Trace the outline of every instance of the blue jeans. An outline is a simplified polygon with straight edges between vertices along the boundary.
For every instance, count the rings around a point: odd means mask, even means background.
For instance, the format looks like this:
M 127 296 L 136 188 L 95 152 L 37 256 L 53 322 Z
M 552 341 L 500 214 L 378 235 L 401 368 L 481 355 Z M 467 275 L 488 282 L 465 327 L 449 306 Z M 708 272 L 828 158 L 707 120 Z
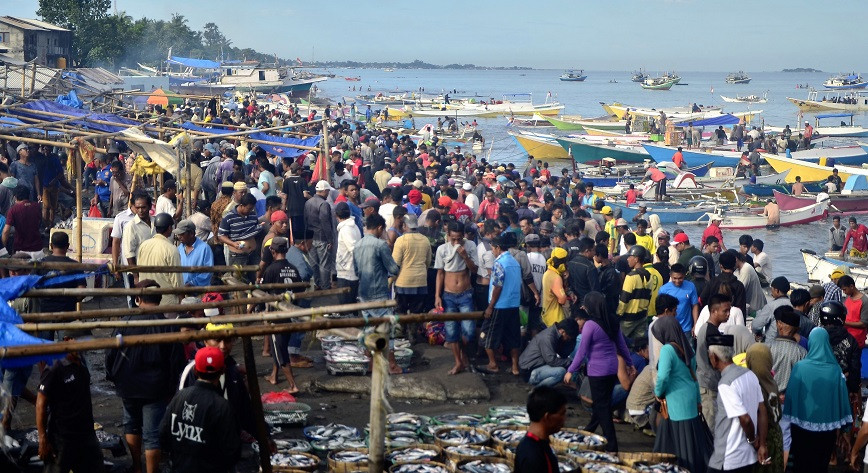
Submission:
M 528 383 L 535 387 L 544 386 L 552 387 L 562 382 L 567 370 L 562 367 L 553 367 L 546 364 L 531 371 Z
M 625 406 L 626 400 L 628 396 L 629 392 L 625 390 L 620 384 L 616 384 L 613 390 L 612 397 L 612 402 L 611 404 L 613 409 L 618 409 Z
M 445 291 L 441 295 L 444 311 L 448 313 L 451 312 L 468 313 L 473 311 L 473 290 L 468 290 L 459 294 L 450 293 Z M 464 320 L 462 321 L 448 321 L 444 323 L 445 333 L 445 341 L 454 343 L 462 340 L 470 342 L 475 334 L 475 320 Z
M 123 405 L 123 421 L 125 434 L 142 436 L 142 445 L 145 450 L 151 450 L 160 449 L 160 424 L 165 414 L 167 407 L 167 403 L 163 401 L 158 401 L 146 399 L 133 399 L 122 399 Z

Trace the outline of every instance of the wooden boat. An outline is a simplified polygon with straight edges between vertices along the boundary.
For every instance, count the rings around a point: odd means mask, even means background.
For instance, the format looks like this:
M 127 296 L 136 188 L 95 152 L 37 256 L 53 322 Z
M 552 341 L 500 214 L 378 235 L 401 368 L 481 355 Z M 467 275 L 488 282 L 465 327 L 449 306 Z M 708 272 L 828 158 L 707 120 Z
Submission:
M 820 163 L 807 161 L 798 159 L 787 158 L 783 156 L 761 153 L 761 155 L 772 168 L 779 172 L 786 170 L 790 172 L 785 182 L 791 183 L 795 182 L 795 177 L 800 176 L 803 181 L 810 182 L 825 181 L 832 173 L 833 167 L 824 164 L 830 161 L 825 158 L 820 158 Z M 855 175 L 862 176 L 868 176 L 868 169 L 858 168 L 850 166 L 840 165 L 835 165 L 834 168 L 837 169 L 842 180 L 846 180 Z
M 754 95 L 743 96 L 729 97 L 720 95 L 721 99 L 725 102 L 730 103 L 766 103 L 767 99 L 766 95 L 762 96 L 762 97 Z
M 648 206 L 646 214 L 657 214 L 660 218 L 661 224 L 674 224 L 680 221 L 688 221 L 698 219 L 710 211 L 714 210 L 714 206 L 704 206 L 700 207 L 676 205 L 667 205 L 651 201 L 653 202 L 642 202 Z M 621 217 L 630 222 L 638 213 L 638 205 L 634 204 L 627 206 L 620 203 L 607 200 L 606 203 L 614 208 L 621 208 Z
M 868 268 L 840 259 L 836 259 L 819 255 L 811 250 L 802 249 L 801 252 L 805 265 L 809 281 L 822 283 L 829 282 L 831 273 L 840 266 L 844 266 L 848 267 L 850 271 L 850 275 L 854 280 L 856 284 L 856 288 L 861 291 L 868 289 Z
M 792 193 L 792 184 L 785 183 L 775 184 L 762 184 L 748 183 L 741 186 L 742 193 L 753 196 L 762 197 L 772 197 L 776 191 L 782 193 Z M 822 184 L 818 182 L 804 182 L 805 188 L 807 192 L 818 192 L 822 191 Z
M 603 117 L 591 119 L 583 119 L 579 117 L 562 116 L 560 117 L 546 116 L 547 120 L 558 129 L 564 131 L 579 131 L 583 130 L 585 126 L 590 126 L 598 130 L 617 131 L 626 131 L 626 120 L 613 121 L 608 117 Z
M 357 76 L 358 77 L 345 77 L 345 80 L 348 81 L 361 81 L 361 78 Z
M 650 90 L 670 90 L 672 86 L 679 82 L 671 78 L 661 77 L 656 78 L 650 78 L 641 83 L 640 84 L 643 89 Z
M 631 81 L 634 82 L 643 82 L 650 77 L 647 73 L 645 73 L 643 69 L 641 69 L 637 71 L 634 71 L 631 77 Z
M 851 73 L 853 74 L 843 74 L 836 76 L 830 78 L 823 83 L 823 86 L 828 89 L 863 89 L 868 87 L 868 81 L 864 80 L 860 74 Z
M 474 111 L 485 114 L 490 113 L 513 116 L 515 115 L 532 116 L 536 114 L 548 116 L 560 114 L 565 107 L 564 105 L 557 102 L 548 102 L 541 104 L 534 104 L 531 93 L 519 93 L 517 94 L 503 94 L 502 99 L 470 103 L 466 101 L 446 104 L 446 108 L 458 109 L 468 111 Z
M 545 128 L 550 128 L 554 126 L 544 116 L 536 114 L 530 118 L 524 119 L 526 118 L 509 117 L 507 126 L 520 127 Z
M 549 135 L 524 131 L 508 131 L 508 133 L 528 155 L 532 155 L 535 158 L 570 158 L 566 149 L 558 143 L 553 135 Z
M 830 203 L 829 207 L 831 211 L 838 213 L 862 213 L 868 211 L 868 195 L 864 194 L 858 195 L 827 194 Z M 796 196 L 775 190 L 774 197 L 778 204 L 781 210 L 791 210 L 805 207 L 817 201 L 817 196 Z
M 695 166 L 712 160 L 714 167 L 733 167 L 737 166 L 741 157 L 741 153 L 737 151 L 730 151 L 718 150 L 711 148 L 703 148 L 699 151 L 691 150 L 682 148 L 682 155 L 687 166 Z M 677 152 L 677 147 L 666 146 L 658 143 L 643 143 L 642 145 L 648 153 L 656 161 L 671 160 L 673 155 Z
M 502 114 L 494 111 L 486 111 L 482 109 L 460 109 L 438 108 L 433 108 L 431 109 L 413 109 L 408 111 L 408 113 L 416 116 L 435 117 L 448 117 L 452 118 L 459 117 L 496 117 Z
M 562 81 L 576 81 L 580 82 L 585 80 L 587 77 L 582 70 L 568 70 L 558 78 Z
M 826 217 L 828 213 L 828 201 L 815 203 L 801 209 L 784 211 L 780 211 L 780 222 L 779 226 L 783 227 L 809 223 L 820 220 Z M 705 216 L 710 224 L 711 218 L 722 218 L 720 229 L 749 229 L 764 228 L 768 227 L 768 222 L 767 217 L 760 214 L 737 214 L 728 212 L 724 212 L 722 215 L 718 213 L 709 213 Z
M 740 71 L 736 73 L 731 73 L 725 78 L 725 82 L 729 84 L 748 84 L 752 79 L 745 73 L 742 71 Z
M 625 139 L 646 141 L 650 139 L 650 135 L 646 133 L 637 133 L 625 134 L 623 128 L 619 130 L 611 130 L 601 129 L 585 125 L 583 128 L 586 133 L 591 136 L 615 137 L 621 139 Z
M 555 140 L 565 149 L 566 149 L 575 161 L 581 164 L 597 164 L 605 158 L 611 158 L 620 163 L 642 163 L 650 157 L 642 148 L 635 145 L 613 144 L 598 144 L 589 142 L 578 137 L 573 138 L 567 137 L 559 137 Z
M 811 90 L 808 95 L 808 99 L 800 99 L 788 97 L 786 98 L 797 106 L 800 111 L 806 113 L 813 113 L 827 111 L 832 111 L 855 112 L 868 111 L 868 92 L 854 90 L 832 91 L 828 94 L 825 94 L 820 98 L 817 90 Z

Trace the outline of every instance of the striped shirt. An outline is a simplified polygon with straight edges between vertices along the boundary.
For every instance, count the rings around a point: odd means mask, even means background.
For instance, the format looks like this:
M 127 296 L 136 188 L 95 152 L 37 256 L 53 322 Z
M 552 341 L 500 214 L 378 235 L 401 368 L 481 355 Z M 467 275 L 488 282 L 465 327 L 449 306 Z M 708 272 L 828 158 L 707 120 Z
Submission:
M 218 230 L 218 235 L 222 236 L 226 236 L 233 241 L 242 241 L 254 237 L 259 231 L 259 224 L 257 216 L 253 213 L 243 216 L 237 212 L 237 206 L 221 220 Z
M 639 268 L 629 272 L 625 278 L 619 298 L 619 304 L 617 310 L 617 314 L 625 320 L 629 321 L 640 320 L 647 316 L 652 294 L 652 279 L 650 274 L 645 268 Z

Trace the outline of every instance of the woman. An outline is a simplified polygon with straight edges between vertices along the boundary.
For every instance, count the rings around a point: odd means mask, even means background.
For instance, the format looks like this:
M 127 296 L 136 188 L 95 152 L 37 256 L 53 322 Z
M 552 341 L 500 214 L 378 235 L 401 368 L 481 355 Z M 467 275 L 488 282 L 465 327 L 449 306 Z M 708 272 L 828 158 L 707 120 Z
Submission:
M 584 429 L 593 432 L 600 426 L 607 441 L 606 450 L 610 452 L 618 452 L 618 445 L 611 411 L 612 393 L 615 385 L 618 381 L 617 372 L 619 354 L 627 364 L 628 373 L 632 378 L 636 375 L 631 356 L 616 316 L 608 312 L 604 295 L 595 291 L 587 294 L 583 301 L 583 306 L 588 315 L 588 320 L 582 328 L 582 341 L 563 381 L 569 385 L 574 373 L 578 371 L 580 364 L 587 358 L 587 372 L 593 404 L 592 418 Z
M 547 269 L 543 275 L 542 280 L 542 321 L 545 326 L 548 327 L 564 319 L 565 315 L 563 305 L 568 301 L 564 287 L 563 277 L 566 272 L 566 263 L 568 255 L 567 251 L 562 248 L 554 248 L 551 256 L 547 261 Z
M 846 381 L 832 351 L 828 332 L 822 328 L 814 328 L 809 335 L 809 348 L 807 357 L 794 365 L 787 387 L 783 418 L 791 423 L 792 439 L 791 455 L 794 455 L 794 473 L 820 473 L 827 472 L 830 457 L 834 449 L 838 429 L 853 421 L 847 392 Z
M 695 378 L 695 360 L 694 353 L 679 324 L 675 317 L 659 317 L 651 329 L 654 336 L 663 343 L 657 366 L 657 382 L 654 389 L 655 396 L 667 405 L 668 419 L 658 414 L 659 423 L 653 451 L 675 454 L 679 465 L 686 468 L 690 471 L 704 473 L 712 450 L 711 439 L 699 414 L 701 401 L 698 384 Z
M 665 229 L 663 229 L 660 218 L 658 214 L 652 214 L 648 216 L 648 220 L 650 227 L 653 240 L 656 244 L 661 233 L 665 232 Z
M 746 360 L 747 366 L 758 378 L 762 391 L 768 417 L 768 429 L 766 441 L 770 463 L 756 466 L 755 472 L 762 473 L 785 472 L 782 429 L 779 424 L 781 417 L 781 406 L 779 390 L 771 372 L 773 364 L 771 352 L 767 344 L 759 343 L 754 343 L 746 350 Z
M 110 182 L 110 214 L 105 217 L 115 216 L 123 212 L 128 208 L 130 192 L 127 183 L 127 179 L 124 164 L 119 161 L 113 161 L 111 165 L 112 176 Z

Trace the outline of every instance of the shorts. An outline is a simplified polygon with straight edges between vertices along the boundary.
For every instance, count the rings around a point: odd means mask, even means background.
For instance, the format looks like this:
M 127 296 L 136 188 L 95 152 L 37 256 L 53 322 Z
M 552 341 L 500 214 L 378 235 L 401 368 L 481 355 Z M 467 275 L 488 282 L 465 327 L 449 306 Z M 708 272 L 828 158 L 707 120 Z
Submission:
M 458 294 L 450 293 L 444 291 L 441 297 L 443 304 L 444 312 L 451 312 L 468 313 L 473 311 L 473 290 L 468 290 Z M 466 342 L 472 340 L 475 334 L 475 320 L 463 320 L 459 321 L 445 321 L 446 342 L 460 342 L 462 339 Z
M 45 462 L 43 473 L 66 473 L 70 471 L 95 472 L 104 472 L 102 450 L 94 432 L 92 431 L 87 434 L 64 440 L 55 437 L 49 439 L 55 454 L 55 458 Z
M 167 407 L 167 402 L 145 399 L 141 399 L 123 398 L 123 415 L 124 433 L 128 435 L 137 435 L 142 437 L 142 445 L 145 450 L 153 450 L 160 449 L 160 424 L 165 414 Z
M 32 373 L 33 365 L 17 368 L 13 368 L 2 370 L 2 378 L 3 388 L 15 397 L 21 396 L 25 388 Z
M 502 345 L 504 350 L 519 349 L 521 346 L 521 335 L 519 313 L 519 307 L 514 308 L 494 309 L 491 317 L 483 321 L 481 337 L 484 349 L 495 349 Z
M 404 314 L 408 313 L 415 314 L 419 314 L 427 312 L 425 309 L 425 304 L 428 297 L 427 292 L 427 287 L 421 288 L 396 288 L 396 292 L 395 297 L 397 304 L 395 311 L 400 314 Z M 417 291 L 414 293 L 403 293 L 398 291 L 403 289 L 410 289 Z
M 288 333 L 276 333 L 270 335 L 269 339 L 271 346 L 272 357 L 275 365 L 281 367 L 287 366 L 290 362 L 289 351 L 288 346 L 289 348 L 290 334 Z

